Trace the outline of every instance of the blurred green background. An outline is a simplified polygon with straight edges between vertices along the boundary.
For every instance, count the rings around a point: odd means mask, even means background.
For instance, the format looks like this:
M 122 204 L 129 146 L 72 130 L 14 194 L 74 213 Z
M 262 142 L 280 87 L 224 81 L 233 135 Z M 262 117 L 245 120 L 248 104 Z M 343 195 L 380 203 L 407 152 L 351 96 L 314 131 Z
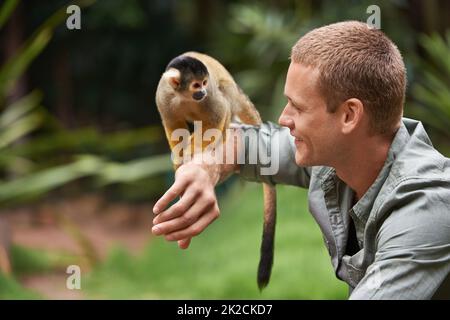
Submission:
M 367 6 L 375 4 L 381 8 L 381 28 L 400 48 L 408 68 L 408 87 L 405 116 L 422 120 L 437 150 L 450 157 L 450 2 L 443 0 L 350 1 L 338 0 L 297 1 L 129 0 L 31 1 L 5 0 L 0 3 L 0 235 L 0 252 L 6 252 L 10 259 L 0 259 L 0 299 L 80 298 L 169 299 L 187 298 L 346 299 L 347 287 L 335 278 L 319 229 L 309 214 L 305 189 L 279 186 L 279 222 L 277 228 L 276 259 L 270 286 L 260 295 L 256 285 L 256 270 L 261 232 L 262 194 L 260 186 L 232 178 L 217 189 L 222 217 L 194 240 L 189 251 L 180 251 L 175 244 L 150 236 L 152 205 L 173 182 L 167 144 L 153 98 L 159 78 L 170 59 L 187 50 L 202 51 L 215 57 L 226 66 L 260 111 L 264 120 L 276 121 L 284 104 L 283 89 L 290 48 L 300 36 L 315 27 L 342 20 L 368 20 Z M 66 267 L 72 263 L 82 267 L 82 291 L 66 289 Z M 81 6 L 81 30 L 68 30 L 66 9 L 71 3 Z

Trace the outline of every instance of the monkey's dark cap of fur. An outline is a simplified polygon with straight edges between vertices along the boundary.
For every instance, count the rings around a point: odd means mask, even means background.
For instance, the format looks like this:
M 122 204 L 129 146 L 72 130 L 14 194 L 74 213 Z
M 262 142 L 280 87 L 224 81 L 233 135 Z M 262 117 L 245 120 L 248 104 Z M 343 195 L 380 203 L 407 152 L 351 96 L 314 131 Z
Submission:
M 208 71 L 205 65 L 199 60 L 195 58 L 187 56 L 182 55 L 175 58 L 169 63 L 166 69 L 167 70 L 171 68 L 175 68 L 175 69 L 179 70 L 182 75 L 189 73 L 197 77 L 203 77 L 208 75 Z

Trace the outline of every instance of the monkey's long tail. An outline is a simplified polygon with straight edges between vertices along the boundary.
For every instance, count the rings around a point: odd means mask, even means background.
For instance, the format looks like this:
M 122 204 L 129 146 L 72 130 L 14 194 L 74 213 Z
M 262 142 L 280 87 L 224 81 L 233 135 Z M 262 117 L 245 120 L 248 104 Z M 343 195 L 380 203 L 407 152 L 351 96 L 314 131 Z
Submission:
M 276 214 L 276 191 L 275 186 L 267 184 L 263 184 L 264 200 L 264 222 L 260 258 L 257 281 L 260 291 L 266 287 L 269 282 L 274 258 L 274 242 L 275 236 Z

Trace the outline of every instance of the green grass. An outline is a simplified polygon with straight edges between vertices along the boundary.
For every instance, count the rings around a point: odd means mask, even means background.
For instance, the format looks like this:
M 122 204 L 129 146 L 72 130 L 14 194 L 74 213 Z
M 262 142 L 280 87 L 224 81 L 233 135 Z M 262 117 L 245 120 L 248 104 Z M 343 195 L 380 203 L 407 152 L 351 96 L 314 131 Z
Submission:
M 114 249 L 106 260 L 83 279 L 83 290 L 88 298 L 137 299 L 345 299 L 347 295 L 346 285 L 335 278 L 328 255 L 324 246 L 320 230 L 307 210 L 307 192 L 298 188 L 283 186 L 278 186 L 278 217 L 274 268 L 269 286 L 261 294 L 257 289 L 256 276 L 262 227 L 262 189 L 260 185 L 247 183 L 235 185 L 226 196 L 220 199 L 221 217 L 199 236 L 193 240 L 189 249 L 184 251 L 177 248 L 176 243 L 170 243 L 155 237 L 137 258 L 120 248 Z
M 23 287 L 14 277 L 10 276 L 6 276 L 0 273 L 0 300 L 11 299 L 17 300 L 28 299 L 38 299 L 41 297 L 37 294 Z
M 65 270 L 66 267 L 71 264 L 76 264 L 76 257 L 72 255 L 62 252 L 28 248 L 16 245 L 11 246 L 11 262 L 13 271 L 13 275 L 5 275 L 0 272 L 0 299 L 40 299 L 44 298 L 38 293 L 26 288 L 21 284 L 19 279 L 23 276 L 34 274 L 52 273 L 56 270 Z
M 50 271 L 54 267 L 52 258 L 49 253 L 40 250 L 30 249 L 15 245 L 11 247 L 11 261 L 14 274 L 10 275 L 5 275 L 0 272 L 0 299 L 38 299 L 42 297 L 31 290 L 24 288 L 16 278 L 22 275 L 34 273 L 40 273 Z

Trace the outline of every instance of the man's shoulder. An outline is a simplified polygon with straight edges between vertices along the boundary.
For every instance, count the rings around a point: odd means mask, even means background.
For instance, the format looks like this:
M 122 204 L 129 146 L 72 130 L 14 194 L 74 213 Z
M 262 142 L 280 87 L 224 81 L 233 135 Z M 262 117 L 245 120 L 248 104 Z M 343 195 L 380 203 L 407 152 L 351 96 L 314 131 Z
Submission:
M 375 208 L 387 210 L 397 209 L 407 206 L 409 210 L 438 212 L 443 210 L 446 217 L 450 217 L 450 159 L 444 157 L 437 152 L 431 150 L 428 152 L 424 152 L 417 154 L 413 151 L 408 151 L 393 163 L 389 174 L 375 202 Z
M 408 183 L 408 180 L 429 180 L 429 181 L 446 179 L 450 181 L 450 159 L 442 155 L 439 151 L 435 149 L 424 128 L 421 122 L 413 119 L 404 118 L 403 122 L 407 138 L 404 138 L 402 147 L 395 153 L 389 176 L 389 180 L 395 180 L 397 184 L 404 183 Z
M 387 183 L 375 202 L 375 220 L 380 221 L 384 221 L 383 226 L 389 230 L 391 235 L 408 234 L 423 237 L 421 241 L 427 239 L 433 239 L 436 243 L 441 242 L 446 245 L 450 244 L 450 233 L 448 227 L 450 224 L 450 166 L 443 166 L 432 161 L 428 162 L 420 162 L 417 167 L 408 171 L 397 175 L 395 183 Z
M 450 179 L 447 171 L 446 177 L 433 173 L 411 175 L 405 177 L 383 193 L 382 197 L 375 202 L 375 210 L 373 218 L 380 226 L 380 231 L 378 241 L 382 238 L 392 240 L 396 239 L 401 243 L 412 248 L 412 247 L 425 243 L 429 243 L 444 245 L 448 250 L 450 245 L 450 234 L 449 230 L 450 222 Z
M 421 123 L 407 118 L 404 122 L 402 144 L 394 154 L 388 176 L 375 202 L 374 206 L 377 216 L 397 212 L 390 219 L 411 220 L 412 224 L 420 221 L 424 223 L 428 219 L 428 225 L 434 221 L 439 223 L 445 220 L 450 224 L 450 160 L 437 151 L 433 146 Z M 435 219 L 429 219 L 431 214 Z

